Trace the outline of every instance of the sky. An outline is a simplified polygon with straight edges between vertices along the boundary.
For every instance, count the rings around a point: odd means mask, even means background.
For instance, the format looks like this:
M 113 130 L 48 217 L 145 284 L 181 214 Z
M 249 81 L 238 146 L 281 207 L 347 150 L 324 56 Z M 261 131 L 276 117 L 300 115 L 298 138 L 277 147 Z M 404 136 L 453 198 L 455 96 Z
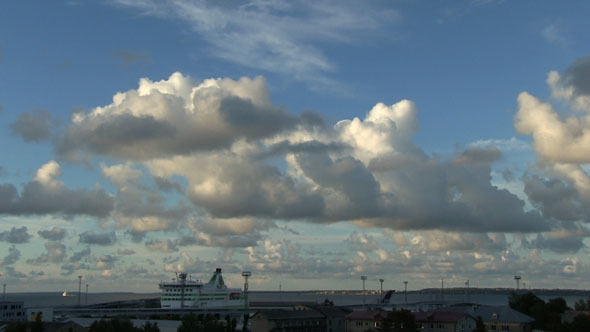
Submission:
M 231 287 L 242 285 L 241 271 L 252 271 L 250 290 L 360 289 L 360 275 L 367 275 L 367 289 L 378 289 L 381 277 L 386 289 L 403 289 L 403 281 L 408 279 L 408 290 L 437 287 L 444 278 L 446 287 L 463 287 L 468 279 L 472 287 L 515 287 L 513 275 L 522 275 L 522 287 L 590 289 L 590 166 L 590 24 L 587 19 L 590 3 L 577 1 L 448 0 L 338 1 L 73 0 L 67 1 L 18 1 L 2 4 L 0 14 L 0 274 L 8 292 L 75 290 L 79 274 L 92 292 L 120 291 L 157 292 L 157 283 L 182 271 L 204 280 L 219 266 Z

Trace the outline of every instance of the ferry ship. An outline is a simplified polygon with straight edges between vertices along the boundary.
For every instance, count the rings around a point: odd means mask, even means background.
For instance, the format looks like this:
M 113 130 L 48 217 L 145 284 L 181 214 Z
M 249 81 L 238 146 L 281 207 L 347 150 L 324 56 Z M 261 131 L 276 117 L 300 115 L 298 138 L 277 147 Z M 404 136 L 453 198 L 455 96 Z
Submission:
M 243 308 L 247 300 L 240 288 L 228 288 L 223 280 L 221 268 L 217 268 L 215 272 L 207 284 L 197 280 L 187 279 L 187 273 L 178 273 L 176 278 L 171 281 L 164 281 L 160 282 L 159 287 L 161 290 L 161 308 Z

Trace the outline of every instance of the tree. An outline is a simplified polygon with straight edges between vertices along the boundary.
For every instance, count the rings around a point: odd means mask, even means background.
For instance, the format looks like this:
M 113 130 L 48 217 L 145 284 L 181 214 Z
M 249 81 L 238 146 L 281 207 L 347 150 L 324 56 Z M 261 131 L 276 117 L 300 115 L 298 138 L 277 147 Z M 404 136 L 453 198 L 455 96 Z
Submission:
M 414 315 L 408 310 L 403 309 L 399 311 L 392 311 L 381 321 L 381 325 L 378 329 L 378 331 L 383 332 L 418 332 L 417 324 L 416 324 Z
M 481 316 L 478 316 L 476 321 L 476 325 L 475 328 L 471 331 L 476 332 L 487 332 L 485 325 Z
M 155 321 L 152 325 L 149 321 L 145 323 L 142 329 L 143 332 L 160 332 L 160 330 L 157 323 Z
M 219 322 L 219 315 L 212 316 L 208 314 L 204 316 L 202 315 L 190 314 L 183 316 L 181 323 L 176 332 L 226 332 L 226 328 L 222 322 Z
M 102 318 L 101 320 L 93 322 L 90 327 L 89 331 L 92 332 L 140 332 L 144 330 L 139 328 L 134 327 L 133 323 L 127 319 L 111 319 L 107 320 Z
M 237 322 L 235 318 L 232 318 L 228 315 L 226 315 L 225 319 L 226 323 L 225 328 L 225 332 L 233 332 L 236 330 Z
M 578 300 L 574 305 L 574 309 L 578 311 L 586 311 L 590 310 L 590 296 L 587 300 L 581 299 Z
M 248 322 L 250 317 L 248 313 L 245 313 L 243 317 L 243 323 L 242 330 L 243 332 L 247 332 L 248 330 L 247 331 Z
M 566 301 L 562 298 L 553 298 L 555 299 L 550 299 L 547 303 L 547 305 L 550 311 L 553 312 L 561 314 L 570 308 L 567 307 L 567 305 Z
M 579 315 L 575 317 L 573 322 L 572 322 L 570 331 L 575 332 L 586 332 L 590 331 L 590 316 L 586 315 Z
M 590 331 L 590 316 L 585 314 L 577 315 L 571 323 L 565 323 L 560 326 L 560 328 L 555 330 L 557 332 L 585 332 Z
M 524 294 L 519 295 L 514 292 L 513 291 L 509 299 L 509 304 L 511 308 L 527 315 L 532 316 L 532 311 L 535 306 L 544 305 L 544 301 L 532 293 L 528 292 Z
M 382 320 L 380 325 L 377 329 L 378 332 L 393 332 L 394 330 L 393 315 L 390 313 Z
M 44 329 L 42 319 L 42 312 L 39 312 L 35 317 L 34 321 L 30 324 L 30 331 L 33 332 L 42 332 Z
M 177 329 L 177 332 L 192 332 L 199 331 L 200 327 L 200 317 L 194 314 L 189 314 L 182 317 L 181 324 Z
M 533 324 L 533 328 L 544 330 L 549 330 L 556 331 L 560 330 L 562 326 L 561 319 L 561 314 L 568 309 L 564 299 L 560 298 L 551 299 L 546 303 L 532 293 L 528 292 L 528 293 L 519 295 L 515 293 L 512 293 L 509 302 L 510 307 L 535 319 Z
M 7 332 L 27 332 L 27 326 L 28 326 L 26 322 L 19 322 L 17 323 L 12 323 L 8 325 L 4 331 Z

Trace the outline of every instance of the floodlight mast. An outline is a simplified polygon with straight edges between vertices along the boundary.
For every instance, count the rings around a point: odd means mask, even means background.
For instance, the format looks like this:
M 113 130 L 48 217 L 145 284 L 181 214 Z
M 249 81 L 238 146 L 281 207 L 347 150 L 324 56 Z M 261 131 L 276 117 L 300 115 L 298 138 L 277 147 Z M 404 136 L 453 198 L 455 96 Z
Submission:
M 363 275 L 360 277 L 362 281 L 362 286 L 363 304 L 367 303 L 366 302 L 365 295 L 365 281 L 367 280 L 367 276 L 365 275 Z
M 443 305 L 444 303 L 444 279 L 445 278 L 441 279 L 441 301 Z
M 79 275 L 78 277 L 79 281 L 78 299 L 78 307 L 80 307 L 81 303 L 81 281 L 83 277 L 84 276 Z
M 251 272 L 249 271 L 244 271 L 243 270 L 242 275 L 244 278 L 244 313 L 247 314 L 248 312 L 249 305 L 248 294 L 248 279 L 251 275 Z
M 521 276 L 520 275 L 516 275 L 515 274 L 514 279 L 516 282 L 516 289 L 518 292 L 519 288 L 519 283 L 521 279 Z
M 380 294 L 383 294 L 383 285 L 384 279 L 379 279 L 380 283 Z
M 404 285 L 404 301 L 406 308 L 407 306 L 407 287 L 408 281 L 403 281 Z
M 5 297 L 6 283 L 4 283 L 3 286 L 3 296 L 2 300 L 5 301 Z M 1 276 L 4 274 L 0 273 L 0 277 Z
M 2 301 L 5 301 L 6 289 L 6 285 L 8 284 L 4 283 L 3 284 L 3 292 Z M 0 273 L 0 277 L 1 276 L 4 274 Z

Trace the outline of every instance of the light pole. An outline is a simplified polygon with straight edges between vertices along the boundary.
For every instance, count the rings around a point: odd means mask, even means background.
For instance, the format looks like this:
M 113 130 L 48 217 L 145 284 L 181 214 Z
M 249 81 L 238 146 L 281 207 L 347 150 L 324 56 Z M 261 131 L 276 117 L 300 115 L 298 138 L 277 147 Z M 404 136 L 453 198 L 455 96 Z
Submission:
M 516 289 L 518 292 L 519 288 L 519 283 L 521 279 L 521 276 L 517 275 L 516 276 L 515 274 L 514 279 L 516 282 Z
M 445 278 L 441 279 L 441 303 L 444 304 L 444 279 Z
M 249 304 L 248 299 L 248 279 L 251 275 L 251 272 L 249 271 L 243 271 L 242 273 L 242 277 L 243 275 L 245 281 L 244 284 L 244 301 L 245 299 L 244 308 L 245 314 L 248 314 L 248 308 Z
M 83 276 L 79 275 L 78 277 L 79 281 L 79 285 L 78 298 L 78 306 L 79 308 L 81 304 L 80 300 L 81 302 L 81 281 Z
M 85 300 L 85 304 L 88 305 L 88 286 L 90 285 L 86 284 L 86 293 Z
M 367 276 L 365 275 L 363 275 L 360 277 L 362 281 L 363 300 L 363 304 L 367 303 L 366 302 L 365 297 L 365 281 L 367 280 Z
M 383 294 L 383 285 L 384 279 L 379 279 L 380 283 L 380 294 Z
M 404 302 L 406 307 L 407 307 L 407 287 L 408 281 L 403 281 L 404 285 L 404 298 L 405 298 Z
M 469 287 L 469 281 L 468 279 L 465 283 L 465 284 L 467 288 L 467 302 L 471 301 L 470 300 Z
M 5 301 L 6 285 L 6 283 L 4 283 L 3 286 L 3 295 L 2 300 Z M 0 273 L 0 276 L 4 275 Z

